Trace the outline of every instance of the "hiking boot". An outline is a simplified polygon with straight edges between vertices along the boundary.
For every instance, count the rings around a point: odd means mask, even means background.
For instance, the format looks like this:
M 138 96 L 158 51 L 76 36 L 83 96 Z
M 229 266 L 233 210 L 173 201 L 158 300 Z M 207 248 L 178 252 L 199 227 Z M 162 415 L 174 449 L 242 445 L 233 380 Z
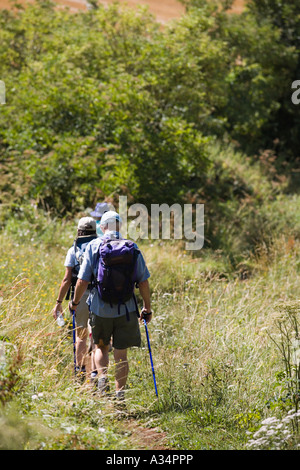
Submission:
M 97 371 L 92 371 L 90 377 L 92 381 L 96 380 L 98 373 Z
M 94 371 L 91 372 L 88 381 L 91 385 L 97 389 L 97 384 L 98 372 L 94 370 Z
M 104 396 L 105 395 L 109 392 L 109 388 L 108 381 L 106 377 L 100 377 L 98 380 L 97 386 L 97 390 L 100 394 L 100 395 Z
M 115 407 L 119 414 L 119 419 L 125 413 L 126 413 L 127 408 L 125 398 L 125 391 L 123 390 L 119 390 L 118 392 L 117 390 L 114 399 L 114 401 Z
M 125 398 L 125 391 L 123 390 L 118 390 L 120 391 L 116 391 L 116 399 L 119 401 L 123 401 Z

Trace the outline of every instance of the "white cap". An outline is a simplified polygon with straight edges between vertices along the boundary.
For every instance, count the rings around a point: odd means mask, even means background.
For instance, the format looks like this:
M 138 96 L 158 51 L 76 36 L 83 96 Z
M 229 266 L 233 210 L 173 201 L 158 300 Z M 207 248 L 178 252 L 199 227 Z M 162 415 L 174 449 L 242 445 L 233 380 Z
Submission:
M 113 211 L 108 211 L 104 213 L 101 219 L 100 226 L 105 225 L 108 223 L 112 223 L 117 221 L 121 223 L 122 221 L 121 217 L 120 216 L 117 212 Z

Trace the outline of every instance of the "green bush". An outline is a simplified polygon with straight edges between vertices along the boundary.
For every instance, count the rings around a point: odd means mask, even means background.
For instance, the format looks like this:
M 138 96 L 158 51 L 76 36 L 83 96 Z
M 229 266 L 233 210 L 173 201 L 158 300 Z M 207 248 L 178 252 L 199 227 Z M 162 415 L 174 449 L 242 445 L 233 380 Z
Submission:
M 278 206 L 290 206 L 296 186 L 291 176 L 295 154 L 275 122 L 281 112 L 287 84 L 292 77 L 297 59 L 294 37 L 298 26 L 294 25 L 290 40 L 281 41 L 282 32 L 268 14 L 262 21 L 259 8 L 253 6 L 239 16 L 228 14 L 226 1 L 221 9 L 217 3 L 204 0 L 188 1 L 187 14 L 162 29 L 145 9 L 138 9 L 135 13 L 117 4 L 76 13 L 54 8 L 50 1 L 39 1 L 23 9 L 0 12 L 0 74 L 7 86 L 7 103 L 1 106 L 0 122 L 1 194 L 1 224 L 12 227 L 15 218 L 34 223 L 34 206 L 55 218 L 73 218 L 103 198 L 118 204 L 118 196 L 127 195 L 130 201 L 149 205 L 153 203 L 204 203 L 206 215 L 206 248 L 225 250 L 232 263 L 280 230 L 290 230 L 298 236 L 298 226 Z M 291 20 L 292 11 L 287 8 L 284 25 L 286 32 Z M 280 145 L 267 148 L 278 132 Z

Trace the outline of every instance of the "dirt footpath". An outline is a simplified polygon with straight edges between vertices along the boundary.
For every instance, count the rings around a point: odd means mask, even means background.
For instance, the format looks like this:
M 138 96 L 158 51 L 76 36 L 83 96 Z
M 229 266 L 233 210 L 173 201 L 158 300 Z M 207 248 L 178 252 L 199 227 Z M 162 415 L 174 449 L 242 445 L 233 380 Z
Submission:
M 179 1 L 175 0 L 119 0 L 119 2 L 134 8 L 139 5 L 146 5 L 149 7 L 149 11 L 156 16 L 157 20 L 163 23 L 169 20 L 175 19 L 181 16 L 184 12 L 184 7 Z M 86 0 L 55 0 L 57 4 L 67 6 L 72 10 L 86 10 Z M 235 0 L 233 9 L 232 11 L 236 13 L 242 12 L 244 0 Z M 12 3 L 8 0 L 0 0 L 0 8 L 10 8 Z M 104 1 L 100 0 L 100 3 L 106 5 L 113 2 L 115 0 L 108 0 Z M 19 0 L 19 3 L 28 3 L 28 0 Z

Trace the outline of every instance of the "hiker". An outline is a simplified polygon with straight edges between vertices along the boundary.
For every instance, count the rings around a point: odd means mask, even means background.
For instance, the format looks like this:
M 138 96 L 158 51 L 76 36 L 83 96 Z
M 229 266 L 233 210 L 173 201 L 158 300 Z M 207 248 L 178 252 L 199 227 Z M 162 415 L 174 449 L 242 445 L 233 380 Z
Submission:
M 76 284 L 78 271 L 82 262 L 85 249 L 89 242 L 97 238 L 96 227 L 96 221 L 91 217 L 84 217 L 79 220 L 77 228 L 77 236 L 72 246 L 68 251 L 66 256 L 64 265 L 66 268 L 64 277 L 61 283 L 55 308 L 53 310 L 53 317 L 56 319 L 62 312 L 62 303 L 64 298 L 69 299 L 70 293 L 73 298 L 74 290 Z M 75 320 L 76 326 L 76 374 L 85 374 L 86 370 L 84 362 L 87 351 L 89 308 L 86 302 L 89 292 L 89 288 L 83 296 L 76 310 L 76 316 Z M 94 346 L 90 345 L 91 359 L 91 377 L 95 374 L 94 354 L 93 350 Z
M 97 235 L 102 237 L 103 233 L 100 227 L 101 217 L 102 217 L 104 213 L 110 210 L 108 204 L 104 202 L 105 203 L 97 203 L 94 211 L 90 212 L 90 214 L 96 221 Z
M 91 291 L 88 301 L 90 306 L 92 333 L 94 342 L 96 346 L 95 353 L 95 361 L 98 371 L 97 388 L 101 395 L 105 394 L 109 389 L 107 376 L 109 361 L 109 343 L 112 336 L 114 352 L 116 398 L 124 399 L 124 391 L 127 380 L 129 368 L 127 358 L 127 349 L 134 346 L 139 347 L 141 343 L 141 337 L 138 319 L 139 312 L 133 291 L 129 293 L 130 299 L 124 302 L 113 303 L 101 298 L 99 290 L 100 282 L 94 282 L 94 287 Z M 128 241 L 122 239 L 120 232 L 121 220 L 119 214 L 113 211 L 108 211 L 101 217 L 101 228 L 104 233 L 103 237 L 92 241 L 86 249 L 84 260 L 79 272 L 73 299 L 69 304 L 70 311 L 76 309 L 89 284 L 98 277 L 98 267 L 103 268 L 99 261 L 100 252 L 111 249 L 115 246 L 123 243 L 128 245 Z M 150 293 L 148 279 L 150 275 L 142 254 L 135 243 L 130 242 L 134 248 L 136 256 L 136 280 L 144 303 L 140 317 L 141 322 L 144 317 L 148 324 L 152 317 L 150 301 Z M 100 258 L 103 260 L 103 253 Z M 104 285 L 104 277 L 102 280 Z

